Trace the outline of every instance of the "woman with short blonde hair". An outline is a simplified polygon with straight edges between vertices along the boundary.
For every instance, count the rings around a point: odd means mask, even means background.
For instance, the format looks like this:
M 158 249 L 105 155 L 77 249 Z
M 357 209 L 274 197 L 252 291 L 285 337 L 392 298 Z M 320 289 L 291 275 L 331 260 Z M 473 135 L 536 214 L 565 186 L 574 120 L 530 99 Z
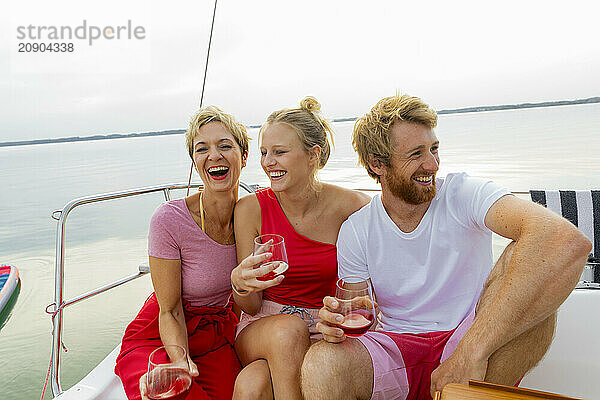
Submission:
M 229 303 L 231 292 L 230 274 L 237 264 L 234 230 L 233 211 L 237 200 L 240 172 L 245 165 L 248 151 L 248 139 L 245 126 L 213 105 L 199 110 L 192 118 L 185 136 L 187 148 L 195 169 L 203 182 L 203 190 L 186 197 L 169 201 L 160 205 L 152 215 L 148 238 L 149 265 L 154 291 L 135 318 L 126 329 L 114 372 L 121 378 L 128 399 L 146 399 L 146 374 L 149 354 L 158 347 L 165 345 L 178 345 L 186 351 L 189 371 L 192 381 L 187 398 L 231 399 L 235 379 L 241 367 L 233 346 L 237 319 Z M 264 259 L 259 256 L 249 258 L 241 262 L 242 267 L 251 268 Z

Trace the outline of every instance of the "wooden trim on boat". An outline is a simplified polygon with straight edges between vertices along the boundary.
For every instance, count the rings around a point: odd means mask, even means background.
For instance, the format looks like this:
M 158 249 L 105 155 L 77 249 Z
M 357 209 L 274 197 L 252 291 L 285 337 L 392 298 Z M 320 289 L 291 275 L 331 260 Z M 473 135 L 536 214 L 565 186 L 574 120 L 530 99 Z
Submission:
M 498 391 L 506 395 L 505 399 L 521 399 L 538 398 L 554 400 L 583 400 L 579 398 L 565 396 L 553 393 L 511 386 L 502 385 L 476 380 L 469 380 L 469 387 L 485 389 L 486 392 L 499 394 Z

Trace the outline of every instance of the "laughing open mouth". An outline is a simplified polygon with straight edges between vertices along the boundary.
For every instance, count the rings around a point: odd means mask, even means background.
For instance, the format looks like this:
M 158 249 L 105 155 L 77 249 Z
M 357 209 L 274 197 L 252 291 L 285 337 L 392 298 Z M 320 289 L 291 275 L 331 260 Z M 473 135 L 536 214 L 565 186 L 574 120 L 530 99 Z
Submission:
M 270 170 L 269 175 L 271 179 L 276 179 L 280 178 L 286 174 L 288 172 L 284 171 L 279 170 L 275 171 L 271 171 Z
M 224 166 L 216 166 L 208 169 L 208 174 L 215 178 L 219 178 L 223 177 L 229 172 L 229 168 Z
M 433 175 L 429 175 L 427 176 L 423 176 L 413 177 L 413 180 L 423 185 L 426 185 L 432 183 L 433 179 Z

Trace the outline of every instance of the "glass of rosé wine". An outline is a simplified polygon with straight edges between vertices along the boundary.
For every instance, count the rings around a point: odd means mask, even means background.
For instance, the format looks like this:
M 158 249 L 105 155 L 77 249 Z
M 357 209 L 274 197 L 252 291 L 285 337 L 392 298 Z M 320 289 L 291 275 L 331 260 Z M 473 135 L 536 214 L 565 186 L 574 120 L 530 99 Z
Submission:
M 184 348 L 177 345 L 167 345 L 158 348 L 151 353 L 149 357 L 147 380 L 147 396 L 153 400 L 166 399 L 177 400 L 185 398 L 190 389 L 191 385 L 192 379 L 189 373 L 187 356 Z
M 336 286 L 336 293 L 335 297 L 339 304 L 338 312 L 344 317 L 343 321 L 336 325 L 344 331 L 345 335 L 352 337 L 357 337 L 362 335 L 368 331 L 373 325 L 376 317 L 375 305 L 369 280 L 355 276 L 349 276 L 347 277 L 338 279 Z
M 288 270 L 288 260 L 283 236 L 275 234 L 264 234 L 255 238 L 253 255 L 258 255 L 269 251 L 272 255 L 269 259 L 260 264 L 257 268 L 263 265 L 270 265 L 274 264 L 275 268 L 266 274 L 256 278 L 260 281 L 266 281 L 271 280 Z

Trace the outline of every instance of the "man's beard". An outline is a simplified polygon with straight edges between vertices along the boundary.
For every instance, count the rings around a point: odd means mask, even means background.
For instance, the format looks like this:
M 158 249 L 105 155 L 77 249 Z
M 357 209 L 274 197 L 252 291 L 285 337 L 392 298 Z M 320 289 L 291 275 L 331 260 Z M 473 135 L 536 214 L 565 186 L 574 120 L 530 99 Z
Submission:
M 388 172 L 386 175 L 386 182 L 389 189 L 393 195 L 401 199 L 407 203 L 414 205 L 422 204 L 430 201 L 435 197 L 436 193 L 435 174 L 433 176 L 431 185 L 427 186 L 422 186 L 413 181 L 412 178 L 406 179 L 398 175 L 392 167 L 388 167 Z

